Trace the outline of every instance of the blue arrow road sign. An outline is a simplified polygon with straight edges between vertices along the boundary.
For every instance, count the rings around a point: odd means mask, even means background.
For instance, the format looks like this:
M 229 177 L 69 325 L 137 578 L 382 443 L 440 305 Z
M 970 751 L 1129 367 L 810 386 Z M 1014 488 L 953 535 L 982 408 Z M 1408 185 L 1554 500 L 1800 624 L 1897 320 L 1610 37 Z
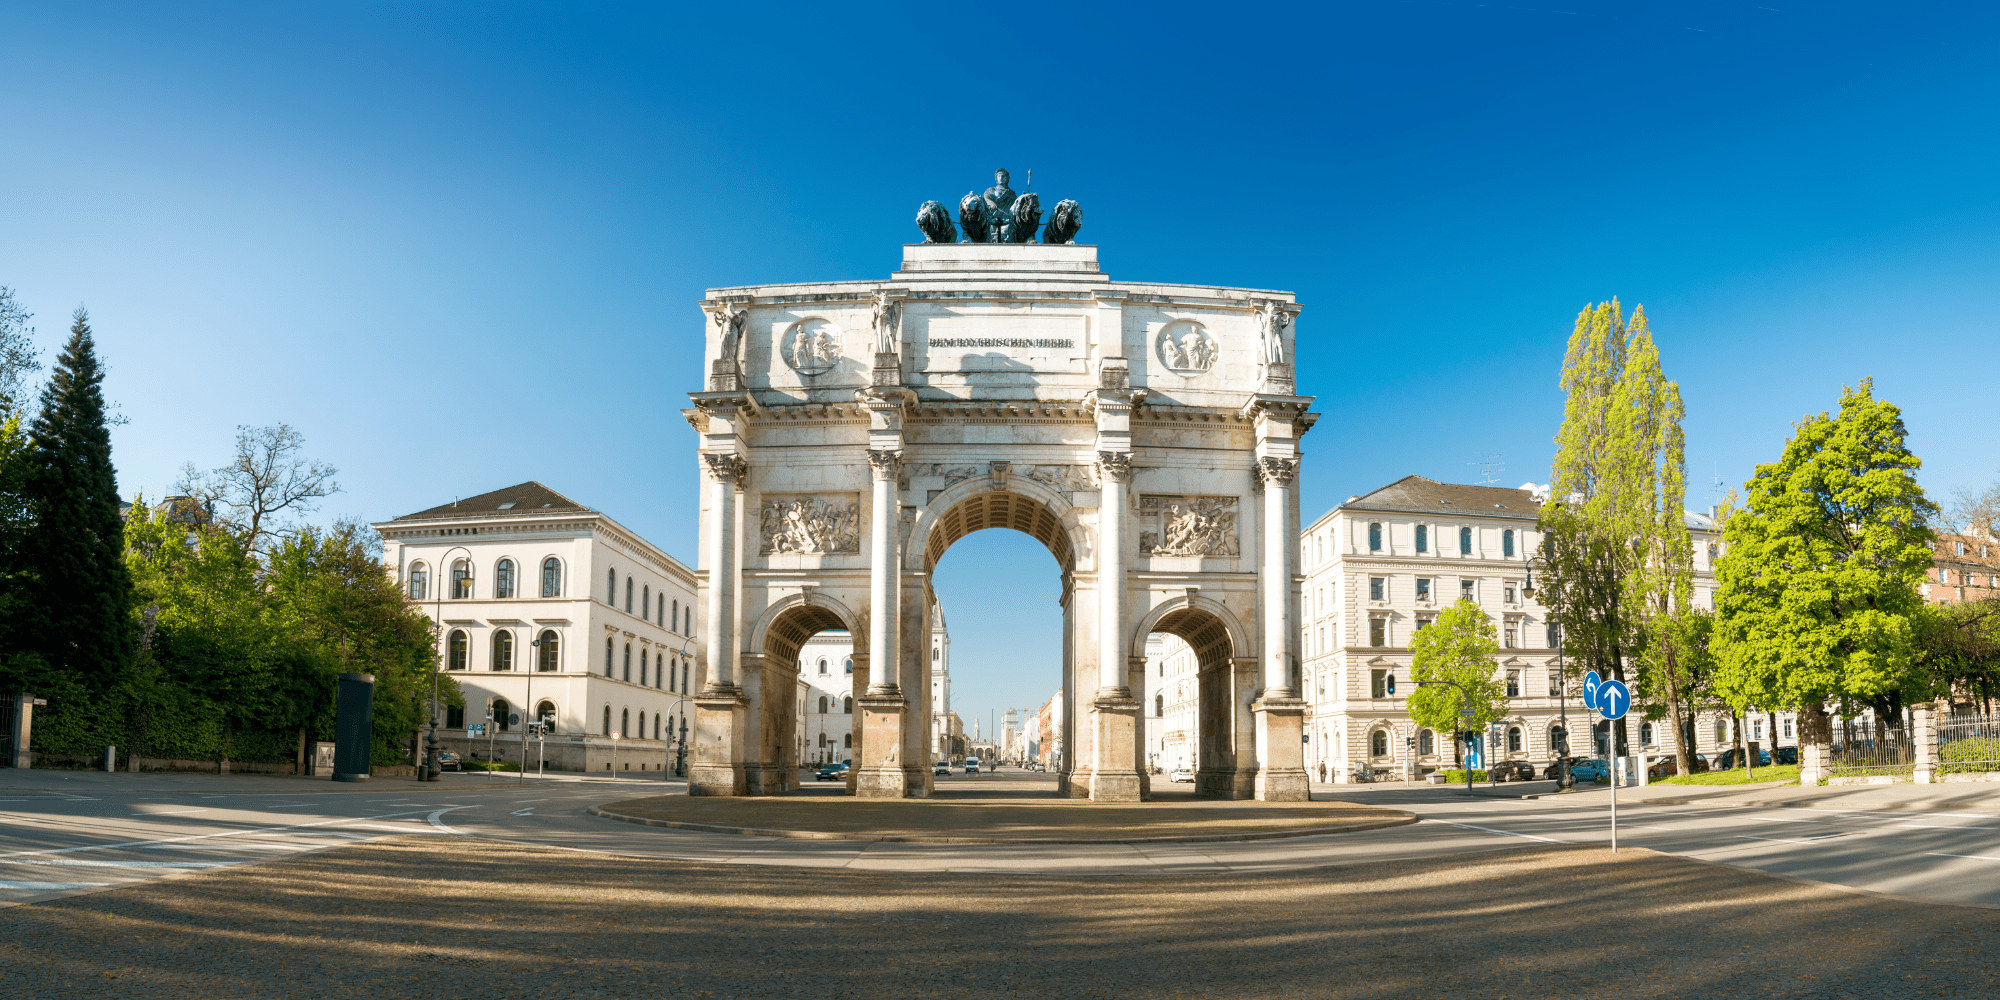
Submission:
M 1612 680 L 1602 684 L 1597 691 L 1598 710 L 1605 719 L 1614 721 L 1624 717 L 1630 704 L 1629 688 L 1622 682 Z
M 1595 710 L 1599 707 L 1597 697 L 1602 681 L 1599 674 L 1594 671 L 1586 672 L 1583 681 L 1583 699 L 1587 708 Z

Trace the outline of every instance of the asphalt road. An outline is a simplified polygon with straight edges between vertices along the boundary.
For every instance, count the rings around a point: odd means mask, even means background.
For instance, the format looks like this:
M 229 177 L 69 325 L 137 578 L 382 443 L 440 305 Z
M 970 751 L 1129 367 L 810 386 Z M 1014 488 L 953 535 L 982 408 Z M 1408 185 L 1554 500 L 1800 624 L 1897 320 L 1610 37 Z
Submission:
M 1321 786 L 1314 794 L 1414 811 L 1426 821 L 1413 826 L 1320 837 L 1255 842 L 1139 845 L 935 845 L 774 839 L 660 829 L 602 819 L 583 812 L 593 804 L 682 789 L 676 783 L 500 777 L 450 774 L 430 785 L 397 779 L 359 787 L 288 779 L 220 778 L 184 782 L 150 775 L 80 775 L 55 781 L 45 772 L 16 772 L 0 789 L 0 903 L 43 899 L 313 852 L 398 834 L 463 835 L 588 852 L 718 863 L 874 870 L 1083 874 L 1153 874 L 1266 871 L 1422 858 L 1534 844 L 1605 845 L 1610 839 L 1610 812 L 1599 796 L 1532 801 L 1467 797 L 1454 789 Z M 1619 810 L 1619 843 L 1804 880 L 1923 900 L 2000 907 L 2000 812 L 1823 812 L 1819 810 L 1629 805 Z M 1036 794 L 1053 789 L 1049 776 L 1004 772 L 939 780 L 940 792 Z

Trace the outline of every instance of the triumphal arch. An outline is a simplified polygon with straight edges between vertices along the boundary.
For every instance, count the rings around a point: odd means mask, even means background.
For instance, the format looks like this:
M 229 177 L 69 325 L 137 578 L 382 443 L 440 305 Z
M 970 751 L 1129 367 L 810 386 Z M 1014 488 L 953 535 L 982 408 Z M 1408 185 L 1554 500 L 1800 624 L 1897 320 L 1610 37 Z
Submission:
M 691 394 L 704 480 L 699 561 L 702 670 L 689 789 L 699 795 L 773 794 L 797 787 L 799 768 L 794 702 L 800 644 L 821 629 L 853 633 L 857 722 L 850 790 L 869 798 L 930 795 L 928 664 L 931 571 L 954 541 L 983 528 L 1018 529 L 1046 546 L 1062 569 L 1062 791 L 1100 801 L 1139 801 L 1150 793 L 1142 749 L 1145 639 L 1154 631 L 1182 636 L 1199 656 L 1197 790 L 1214 798 L 1306 799 L 1299 672 L 1298 440 L 1316 418 L 1294 383 L 1297 303 L 1286 291 L 1114 281 L 1099 269 L 1097 247 L 1075 243 L 1082 211 L 1061 201 L 1044 225 L 1037 196 L 1013 192 L 1003 171 L 992 188 L 965 195 L 956 222 L 939 202 L 925 202 L 916 221 L 926 242 L 904 245 L 899 269 L 884 280 L 759 285 L 714 289 L 705 297 L 707 389 Z

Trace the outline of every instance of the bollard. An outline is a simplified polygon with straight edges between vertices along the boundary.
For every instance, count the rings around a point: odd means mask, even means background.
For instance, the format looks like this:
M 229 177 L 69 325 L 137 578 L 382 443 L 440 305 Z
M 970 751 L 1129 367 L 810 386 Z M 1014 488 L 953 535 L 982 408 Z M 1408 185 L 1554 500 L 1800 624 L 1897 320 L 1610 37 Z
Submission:
M 107 745 L 105 749 L 104 766 L 105 773 L 115 773 L 116 769 L 116 749 L 115 745 Z
M 372 736 L 372 706 L 374 678 L 371 674 L 341 673 L 338 678 L 337 712 L 333 775 L 335 781 L 357 782 L 369 780 Z

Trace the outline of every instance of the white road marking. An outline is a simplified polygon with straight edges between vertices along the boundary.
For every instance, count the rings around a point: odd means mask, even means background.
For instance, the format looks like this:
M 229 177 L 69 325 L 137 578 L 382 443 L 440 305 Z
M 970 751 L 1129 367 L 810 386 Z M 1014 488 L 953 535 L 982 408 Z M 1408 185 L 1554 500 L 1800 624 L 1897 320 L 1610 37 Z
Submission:
M 1987 826 L 1948 825 L 1942 824 L 1903 823 L 1901 824 L 1889 824 L 1893 828 L 1919 828 L 1957 830 L 1978 830 L 1991 831 L 1999 828 Z
M 1501 830 L 1468 824 L 1453 823 L 1440 820 L 1430 820 L 1447 825 L 1463 828 L 1472 829 L 1499 835 L 1519 837 L 1526 839 L 1552 843 L 1570 843 L 1567 841 L 1527 834 Z
M 1802 819 L 1771 817 L 1757 816 L 1747 817 L 1756 821 L 1772 822 L 1795 823 L 1807 823 L 1820 822 L 1820 820 L 1810 819 Z
M 184 862 L 152 861 L 106 861 L 79 859 L 22 858 L 0 861 L 9 864 L 32 865 L 121 868 L 205 868 L 229 866 L 240 862 L 218 861 Z
M 525 816 L 533 814 L 533 809 L 531 806 L 530 808 L 514 811 L 510 813 L 510 815 L 517 816 Z
M 1769 842 L 1778 842 L 1803 845 L 1812 845 L 1818 842 L 1808 841 L 1800 841 L 1737 835 L 1734 839 L 1746 839 Z
M 206 808 L 165 811 L 152 811 L 138 812 L 142 816 L 153 816 L 170 815 L 189 814 L 207 812 L 212 810 Z
M 0 889 L 12 889 L 46 891 L 56 891 L 107 886 L 114 883 L 56 882 L 18 881 L 0 880 Z
M 1926 852 L 1930 856 L 1940 856 L 1962 858 L 1992 861 L 2000 861 L 2000 857 L 1950 854 L 1939 852 Z
M 162 850 L 261 850 L 300 851 L 323 847 L 346 846 L 343 842 L 322 843 L 271 844 L 255 843 L 225 843 L 194 845 L 174 844 L 160 844 L 146 845 L 141 849 Z
M 89 845 L 67 848 L 25 851 L 0 854 L 0 861 L 14 858 L 146 846 L 154 844 L 186 843 L 195 841 L 246 835 L 278 833 L 351 822 L 390 818 L 407 814 L 401 812 L 365 817 L 330 819 L 287 826 L 226 831 L 218 833 L 141 841 Z

